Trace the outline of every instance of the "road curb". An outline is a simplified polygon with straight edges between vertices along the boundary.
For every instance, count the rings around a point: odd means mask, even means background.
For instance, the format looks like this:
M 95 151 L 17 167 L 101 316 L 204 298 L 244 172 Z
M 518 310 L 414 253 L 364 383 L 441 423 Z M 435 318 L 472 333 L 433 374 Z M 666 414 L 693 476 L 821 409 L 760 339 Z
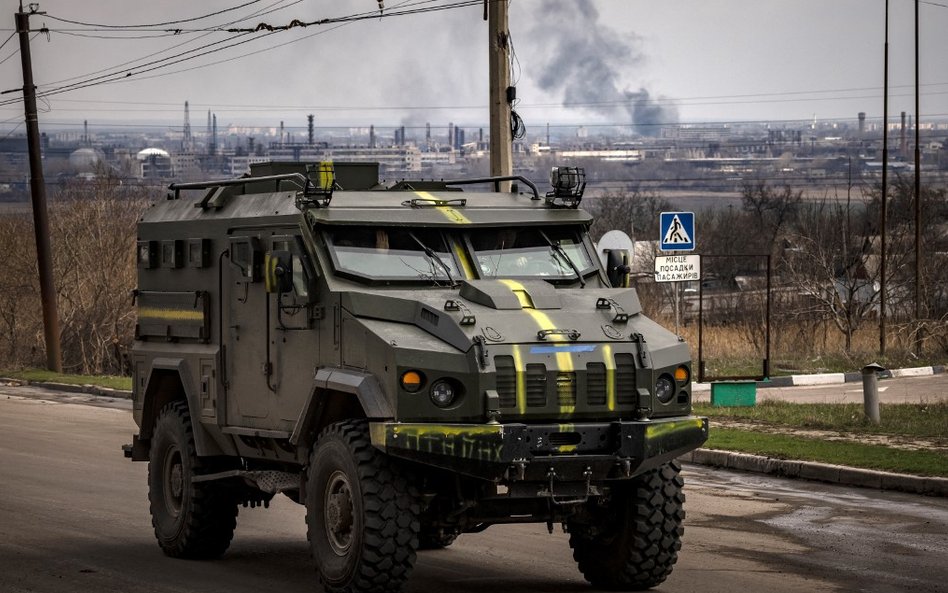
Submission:
M 93 395 L 104 397 L 110 397 L 122 399 L 132 399 L 132 391 L 120 390 L 88 384 L 69 384 L 56 382 L 42 381 L 32 381 L 19 379 L 0 377 L 0 382 L 21 385 L 26 385 L 70 393 L 77 393 Z
M 845 372 L 843 373 L 831 373 L 788 375 L 775 376 L 763 381 L 756 381 L 757 388 L 785 387 L 841 384 L 862 381 L 862 372 Z M 911 377 L 928 376 L 946 373 L 946 365 L 934 365 L 932 366 L 903 368 L 882 371 L 877 375 L 882 379 L 905 377 Z M 709 391 L 711 383 L 694 383 L 692 387 L 694 392 Z
M 851 486 L 896 491 L 942 497 L 948 497 L 948 478 L 927 477 L 872 470 L 815 462 L 779 459 L 756 455 L 727 451 L 700 448 L 681 457 L 682 461 L 702 465 L 760 473 L 792 478 L 797 478 Z

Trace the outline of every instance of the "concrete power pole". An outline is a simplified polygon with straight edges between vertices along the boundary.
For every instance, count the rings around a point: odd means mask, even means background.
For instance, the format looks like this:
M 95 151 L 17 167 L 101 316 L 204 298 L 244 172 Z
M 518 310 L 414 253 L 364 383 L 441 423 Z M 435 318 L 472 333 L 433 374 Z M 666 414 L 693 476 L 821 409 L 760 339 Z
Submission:
M 23 12 L 22 1 L 15 16 L 16 29 L 19 39 L 23 78 L 23 89 L 29 158 L 32 208 L 39 274 L 41 299 L 43 314 L 47 370 L 62 372 L 62 359 L 57 302 L 53 276 L 45 184 L 42 166 L 41 149 L 36 100 L 36 88 L 33 81 L 29 37 L 29 18 L 31 14 L 46 14 L 34 11 L 29 13 Z
M 510 83 L 509 59 L 510 55 L 508 24 L 508 6 L 506 0 L 485 0 L 487 4 L 489 39 L 490 148 L 490 176 L 511 176 L 513 171 L 512 154 L 511 107 L 508 101 L 508 90 Z M 510 191 L 510 182 L 501 182 L 499 191 Z

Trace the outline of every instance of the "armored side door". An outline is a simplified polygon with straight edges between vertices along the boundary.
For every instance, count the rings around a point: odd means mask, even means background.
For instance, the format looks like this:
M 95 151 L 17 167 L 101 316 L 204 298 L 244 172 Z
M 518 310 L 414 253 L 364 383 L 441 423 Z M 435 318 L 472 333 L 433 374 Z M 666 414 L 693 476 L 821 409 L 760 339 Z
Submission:
M 315 268 L 309 260 L 300 236 L 291 234 L 270 237 L 269 253 L 281 252 L 291 254 L 293 289 L 287 293 L 270 293 L 270 347 L 272 366 L 270 385 L 273 389 L 271 398 L 274 417 L 286 430 L 292 430 L 312 389 L 316 366 L 319 359 L 319 332 L 323 308 L 318 301 L 316 290 Z
M 268 331 L 269 327 L 268 295 L 265 290 L 262 275 L 263 271 L 264 243 L 260 233 L 231 237 L 228 258 L 222 270 L 222 300 L 221 309 L 225 316 L 223 330 L 226 364 L 226 424 L 233 426 L 247 426 L 262 427 L 260 420 L 268 417 L 272 367 L 269 357 Z

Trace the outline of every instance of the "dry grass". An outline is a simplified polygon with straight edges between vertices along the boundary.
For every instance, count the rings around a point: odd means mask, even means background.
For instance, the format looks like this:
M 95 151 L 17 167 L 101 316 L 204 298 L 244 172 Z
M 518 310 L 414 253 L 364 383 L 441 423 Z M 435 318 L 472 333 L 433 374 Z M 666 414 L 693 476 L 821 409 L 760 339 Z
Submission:
M 775 324 L 771 331 L 771 376 L 806 373 L 855 371 L 872 362 L 876 362 L 888 368 L 895 368 L 946 364 L 948 357 L 936 343 L 928 341 L 922 357 L 916 357 L 913 352 L 914 345 L 904 328 L 894 325 L 889 330 L 887 344 L 887 357 L 878 356 L 879 330 L 877 324 L 866 325 L 854 334 L 852 350 L 847 353 L 844 348 L 845 340 L 843 334 L 830 324 L 785 324 Z M 718 325 L 706 325 L 703 331 L 702 355 L 708 376 L 756 375 L 761 373 L 766 350 L 763 329 Z M 691 322 L 678 328 L 691 348 L 693 360 L 698 360 L 698 326 L 696 322 Z M 655 320 L 669 328 L 674 329 L 674 319 L 660 316 Z

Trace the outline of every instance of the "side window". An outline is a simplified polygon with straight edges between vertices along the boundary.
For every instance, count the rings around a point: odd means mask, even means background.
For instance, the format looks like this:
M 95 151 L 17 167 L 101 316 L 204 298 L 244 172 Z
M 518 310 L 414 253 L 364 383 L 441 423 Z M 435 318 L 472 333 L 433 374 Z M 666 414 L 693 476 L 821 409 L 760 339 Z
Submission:
M 231 239 L 230 248 L 230 258 L 231 264 L 237 268 L 242 282 L 257 282 L 261 280 L 262 276 L 262 268 L 263 254 L 259 239 L 255 237 L 236 237 Z
M 277 236 L 272 238 L 272 250 L 277 251 L 288 251 L 292 253 L 292 268 L 294 293 L 299 301 L 306 301 L 310 298 L 312 274 L 307 261 L 301 254 L 304 253 L 301 236 Z

